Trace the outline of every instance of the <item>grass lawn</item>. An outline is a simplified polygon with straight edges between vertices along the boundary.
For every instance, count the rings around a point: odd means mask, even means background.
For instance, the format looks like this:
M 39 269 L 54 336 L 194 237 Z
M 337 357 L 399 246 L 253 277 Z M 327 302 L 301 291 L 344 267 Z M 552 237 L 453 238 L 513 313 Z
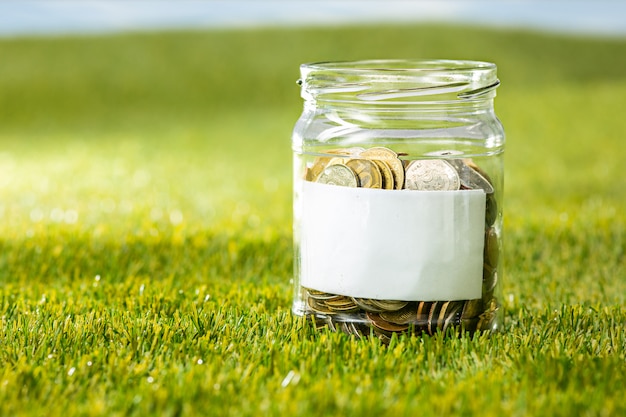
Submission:
M 240 415 L 347 415 L 614 416 L 626 414 L 626 268 L 626 177 L 625 173 L 626 39 L 581 38 L 507 30 L 421 25 L 157 33 L 0 40 L 0 410 L 1 416 Z M 505 331 L 490 337 L 394 337 L 389 346 L 340 334 L 314 331 L 309 324 L 291 316 L 291 130 L 302 107 L 297 84 L 299 63 L 310 61 L 401 57 L 491 60 L 498 64 L 501 82 L 495 108 L 507 131 L 505 183 L 505 275 L 503 281 Z

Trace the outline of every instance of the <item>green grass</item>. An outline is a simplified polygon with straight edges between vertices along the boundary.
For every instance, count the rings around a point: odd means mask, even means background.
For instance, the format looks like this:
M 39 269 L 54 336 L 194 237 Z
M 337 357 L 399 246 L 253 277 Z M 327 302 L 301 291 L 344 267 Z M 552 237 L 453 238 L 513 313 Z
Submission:
M 441 26 L 364 27 L 190 32 L 55 38 L 0 39 L 0 317 L 0 415 L 22 416 L 61 415 L 354 415 L 609 416 L 626 414 L 626 275 L 624 255 L 626 227 L 626 184 L 623 110 L 626 106 L 626 40 L 570 37 L 514 31 Z M 291 165 L 290 132 L 302 107 L 296 82 L 300 62 L 374 57 L 463 58 L 496 61 L 502 83 L 495 107 L 507 131 L 505 210 L 504 332 L 488 337 L 400 337 L 386 347 L 374 340 L 361 341 L 342 334 L 316 333 L 309 324 L 291 316 Z

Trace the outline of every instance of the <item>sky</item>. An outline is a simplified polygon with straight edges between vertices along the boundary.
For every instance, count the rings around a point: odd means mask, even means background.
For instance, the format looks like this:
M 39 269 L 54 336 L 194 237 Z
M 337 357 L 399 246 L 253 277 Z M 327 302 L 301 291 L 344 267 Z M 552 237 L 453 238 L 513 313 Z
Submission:
M 620 0 L 546 0 L 542 1 L 534 0 L 441 0 L 437 1 L 403 0 L 234 0 L 137 0 L 133 1 L 111 0 L 2 0 L 0 4 L 0 36 L 43 35 L 191 28 L 207 28 L 312 25 L 333 25 L 359 23 L 420 22 L 443 22 L 524 28 L 555 32 L 626 37 L 626 1 Z

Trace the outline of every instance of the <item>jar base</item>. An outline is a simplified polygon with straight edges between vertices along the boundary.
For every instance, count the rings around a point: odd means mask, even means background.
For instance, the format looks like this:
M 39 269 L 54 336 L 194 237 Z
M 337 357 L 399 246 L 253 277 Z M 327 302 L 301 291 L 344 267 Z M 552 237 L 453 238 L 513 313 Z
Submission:
M 471 335 L 484 332 L 491 333 L 499 331 L 499 320 L 500 307 L 494 298 L 491 307 L 480 315 L 470 318 L 463 318 L 461 311 L 453 312 L 446 317 L 442 307 L 437 308 L 438 301 L 431 303 L 430 311 L 426 314 L 409 319 L 403 319 L 400 324 L 389 321 L 389 317 L 376 313 L 362 311 L 346 313 L 324 314 L 307 307 L 304 303 L 294 303 L 292 310 L 293 314 L 300 317 L 304 317 L 312 322 L 316 329 L 327 329 L 334 332 L 340 332 L 355 336 L 360 339 L 373 336 L 378 338 L 385 343 L 389 343 L 393 335 L 431 336 L 440 333 L 452 336 L 459 336 L 465 334 Z M 440 302 L 441 307 L 449 302 Z

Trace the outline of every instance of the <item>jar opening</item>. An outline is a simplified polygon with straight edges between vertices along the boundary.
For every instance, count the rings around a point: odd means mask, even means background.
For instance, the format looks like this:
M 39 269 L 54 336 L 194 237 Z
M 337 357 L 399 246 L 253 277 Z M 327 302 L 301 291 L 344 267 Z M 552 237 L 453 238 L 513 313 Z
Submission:
M 334 61 L 317 62 L 304 64 L 300 67 L 315 70 L 332 70 L 344 72 L 366 73 L 391 72 L 411 74 L 415 74 L 429 72 L 453 72 L 491 70 L 496 70 L 496 64 L 482 61 L 432 59 L 425 60 L 382 59 L 378 60 L 342 61 Z
M 327 102 L 341 102 L 357 104 L 388 104 L 451 103 L 484 101 L 495 97 L 495 90 L 499 84 L 496 65 L 490 62 L 459 60 L 377 60 L 320 62 L 301 65 L 301 79 L 299 83 L 302 87 L 302 96 L 306 101 Z

